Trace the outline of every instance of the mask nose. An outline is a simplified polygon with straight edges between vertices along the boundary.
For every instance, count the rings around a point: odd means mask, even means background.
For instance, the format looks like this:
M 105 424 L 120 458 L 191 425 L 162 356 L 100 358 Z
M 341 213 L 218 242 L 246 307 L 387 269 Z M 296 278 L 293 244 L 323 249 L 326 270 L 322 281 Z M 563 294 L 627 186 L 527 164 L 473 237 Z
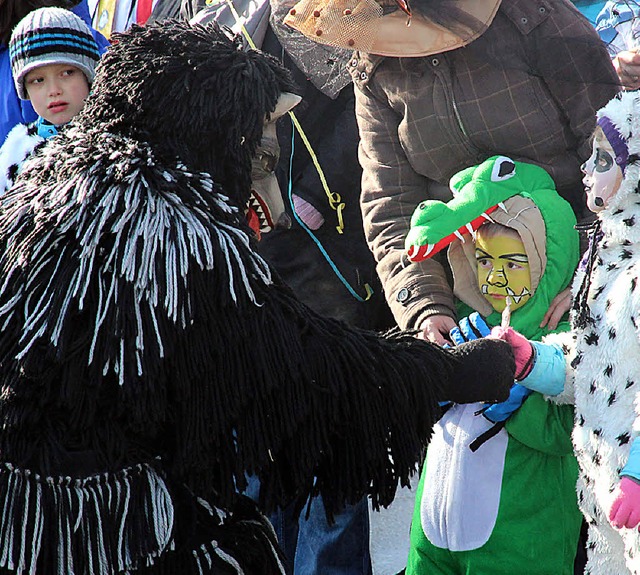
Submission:
M 290 230 L 292 223 L 290 216 L 284 211 L 280 216 L 275 224 L 275 229 Z

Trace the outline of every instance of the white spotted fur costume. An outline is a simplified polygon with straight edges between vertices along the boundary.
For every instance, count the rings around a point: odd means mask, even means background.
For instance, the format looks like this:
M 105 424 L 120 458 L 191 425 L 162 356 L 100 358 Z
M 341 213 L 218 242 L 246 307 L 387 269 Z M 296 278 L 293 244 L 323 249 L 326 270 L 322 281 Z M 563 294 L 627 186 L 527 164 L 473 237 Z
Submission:
M 574 336 L 562 334 L 545 337 L 545 343 L 561 343 L 566 357 L 567 374 L 564 392 L 553 400 L 561 402 L 575 402 L 576 418 L 573 440 L 580 468 L 577 490 L 580 507 L 589 525 L 587 575 L 640 575 L 640 533 L 635 529 L 615 529 L 609 524 L 608 515 L 615 496 L 614 491 L 620 480 L 619 473 L 627 462 L 631 443 L 640 433 L 640 163 L 640 98 L 637 92 L 623 92 L 598 113 L 607 116 L 615 125 L 627 143 L 630 157 L 620 189 L 598 216 L 601 223 L 601 232 L 598 236 L 586 301 L 591 319 L 584 328 L 574 327 Z M 586 274 L 583 269 L 577 273 L 573 286 L 573 298 L 577 299 Z M 572 319 L 574 323 L 579 314 L 574 312 Z

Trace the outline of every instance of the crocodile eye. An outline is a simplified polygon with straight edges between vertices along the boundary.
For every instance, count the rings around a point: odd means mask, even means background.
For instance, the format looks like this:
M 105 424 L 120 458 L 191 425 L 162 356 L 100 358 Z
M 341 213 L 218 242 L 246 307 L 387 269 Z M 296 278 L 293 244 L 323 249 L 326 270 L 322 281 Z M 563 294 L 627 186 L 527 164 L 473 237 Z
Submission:
M 516 167 L 514 162 L 509 158 L 502 156 L 496 158 L 492 171 L 491 177 L 491 181 L 497 182 L 506 180 L 516 175 Z

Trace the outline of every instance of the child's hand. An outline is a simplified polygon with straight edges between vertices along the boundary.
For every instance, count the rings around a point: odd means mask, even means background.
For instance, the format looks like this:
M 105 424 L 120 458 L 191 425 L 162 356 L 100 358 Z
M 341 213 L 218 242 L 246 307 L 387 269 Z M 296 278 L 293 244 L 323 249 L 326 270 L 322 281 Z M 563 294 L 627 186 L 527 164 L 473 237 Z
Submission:
M 529 341 L 522 335 L 509 327 L 505 329 L 499 326 L 495 326 L 491 331 L 490 337 L 503 340 L 511 345 L 514 355 L 516 366 L 516 380 L 522 380 L 529 374 L 533 366 L 533 347 Z
M 640 522 L 640 484 L 633 479 L 623 476 L 618 485 L 616 496 L 609 513 L 609 520 L 613 526 L 619 529 L 624 528 L 636 528 Z
M 503 402 L 495 404 L 491 404 L 482 411 L 485 418 L 495 423 L 505 421 L 520 408 L 526 399 L 532 392 L 532 391 L 519 384 L 514 383 L 511 388 L 509 398 Z
M 461 319 L 458 326 L 451 329 L 449 333 L 452 341 L 455 345 L 459 345 L 468 341 L 472 341 L 476 339 L 488 336 L 490 333 L 490 329 L 478 312 L 474 312 L 467 317 Z

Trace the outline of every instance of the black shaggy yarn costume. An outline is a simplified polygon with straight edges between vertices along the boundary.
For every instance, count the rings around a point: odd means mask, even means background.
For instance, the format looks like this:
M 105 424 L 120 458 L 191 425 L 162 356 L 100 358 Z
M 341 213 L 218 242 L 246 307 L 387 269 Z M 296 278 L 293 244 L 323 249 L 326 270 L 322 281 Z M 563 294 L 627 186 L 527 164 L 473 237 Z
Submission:
M 249 472 L 262 481 L 262 503 L 266 509 L 321 493 L 329 513 L 368 494 L 375 504 L 388 504 L 419 461 L 437 413 L 439 398 L 466 401 L 504 399 L 513 376 L 513 360 L 506 343 L 482 341 L 449 353 L 406 335 L 380 336 L 319 317 L 297 300 L 253 249 L 243 210 L 249 196 L 251 157 L 261 137 L 263 123 L 283 91 L 292 89 L 287 73 L 272 58 L 255 51 L 245 52 L 214 25 L 204 28 L 171 21 L 121 34 L 100 65 L 90 100 L 76 121 L 25 164 L 23 173 L 0 206 L 0 573 L 109 575 L 119 573 L 226 573 L 267 574 L 283 572 L 273 531 L 252 502 L 239 494 Z

